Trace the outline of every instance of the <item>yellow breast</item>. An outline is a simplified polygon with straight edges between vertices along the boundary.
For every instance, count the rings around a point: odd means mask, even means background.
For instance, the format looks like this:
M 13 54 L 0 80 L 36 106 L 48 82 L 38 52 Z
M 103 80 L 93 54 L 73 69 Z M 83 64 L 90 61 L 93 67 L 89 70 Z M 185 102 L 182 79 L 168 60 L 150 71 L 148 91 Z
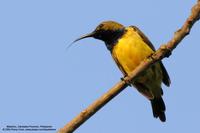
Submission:
M 134 31 L 131 27 L 127 27 L 126 29 L 127 31 L 118 41 L 116 45 L 113 47 L 112 54 L 113 57 L 116 62 L 116 58 L 118 62 L 127 74 L 128 74 L 136 68 L 139 64 L 142 61 L 147 57 L 153 53 L 153 51 L 143 40 L 138 33 Z

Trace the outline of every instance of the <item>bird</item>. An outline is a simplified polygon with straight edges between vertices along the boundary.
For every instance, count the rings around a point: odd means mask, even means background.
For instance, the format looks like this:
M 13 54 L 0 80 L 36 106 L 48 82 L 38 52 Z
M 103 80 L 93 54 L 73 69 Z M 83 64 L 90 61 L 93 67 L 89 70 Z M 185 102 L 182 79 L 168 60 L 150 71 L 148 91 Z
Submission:
M 82 39 L 91 37 L 100 40 L 104 42 L 106 47 L 110 53 L 116 64 L 122 73 L 124 77 L 130 74 L 143 60 L 152 55 L 156 51 L 153 45 L 147 37 L 138 27 L 134 26 L 128 26 L 126 27 L 119 23 L 114 21 L 102 21 L 95 29 L 95 30 L 88 34 L 82 36 L 75 40 L 73 43 L 78 41 Z M 162 61 L 159 61 L 146 70 L 140 75 L 139 75 L 135 81 L 130 83 L 131 86 L 136 88 L 136 90 L 144 96 L 150 101 L 152 109 L 153 116 L 160 119 L 161 123 L 166 121 L 165 111 L 166 109 L 162 96 L 163 96 L 163 92 L 161 84 L 163 83 L 169 87 L 171 82 L 168 73 L 163 64 Z

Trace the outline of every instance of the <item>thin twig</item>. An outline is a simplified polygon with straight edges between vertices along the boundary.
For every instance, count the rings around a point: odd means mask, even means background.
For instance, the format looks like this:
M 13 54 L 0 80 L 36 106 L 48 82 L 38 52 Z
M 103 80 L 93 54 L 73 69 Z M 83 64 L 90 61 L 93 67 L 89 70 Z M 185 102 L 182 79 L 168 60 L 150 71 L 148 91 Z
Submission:
M 190 16 L 187 19 L 183 25 L 182 28 L 175 32 L 175 33 L 172 39 L 167 43 L 163 45 L 150 57 L 149 57 L 142 62 L 140 64 L 131 74 L 124 78 L 124 80 L 119 82 L 106 93 L 98 99 L 92 104 L 78 115 L 62 128 L 57 132 L 59 133 L 71 133 L 74 131 L 82 124 L 100 109 L 107 103 L 116 96 L 128 86 L 127 83 L 134 81 L 138 75 L 139 75 L 153 64 L 161 60 L 165 57 L 169 57 L 171 54 L 172 50 L 176 48 L 176 47 L 182 40 L 186 35 L 188 35 L 193 25 L 196 21 L 200 19 L 200 0 L 198 0 L 197 4 L 192 8 Z

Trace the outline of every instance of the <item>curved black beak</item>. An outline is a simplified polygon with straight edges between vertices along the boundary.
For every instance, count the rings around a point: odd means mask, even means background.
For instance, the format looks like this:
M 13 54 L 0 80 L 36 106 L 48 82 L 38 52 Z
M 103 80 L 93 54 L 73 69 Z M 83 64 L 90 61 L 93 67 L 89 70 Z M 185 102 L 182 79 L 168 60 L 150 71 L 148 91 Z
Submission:
M 93 37 L 95 33 L 93 32 L 88 34 L 87 34 L 80 37 L 72 42 L 73 43 L 74 43 L 85 38 L 92 37 Z
M 75 40 L 69 45 L 67 46 L 66 50 L 67 50 L 76 42 L 82 39 L 90 37 L 94 37 L 95 33 L 96 32 L 93 32 L 82 36 Z

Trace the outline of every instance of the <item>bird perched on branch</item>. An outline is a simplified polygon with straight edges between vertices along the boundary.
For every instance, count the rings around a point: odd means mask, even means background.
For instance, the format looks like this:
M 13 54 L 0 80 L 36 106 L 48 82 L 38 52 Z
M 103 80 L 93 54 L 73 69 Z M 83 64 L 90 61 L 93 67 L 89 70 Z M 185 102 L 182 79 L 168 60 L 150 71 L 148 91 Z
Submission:
M 98 25 L 94 31 L 79 38 L 74 41 L 75 42 L 85 38 L 92 37 L 104 41 L 107 48 L 110 52 L 114 60 L 125 77 L 134 70 L 140 63 L 142 61 L 154 53 L 155 49 L 151 42 L 149 40 L 136 26 L 132 26 L 124 27 L 123 25 L 113 21 L 105 21 Z M 133 82 L 130 83 L 142 94 L 148 99 L 150 100 L 152 108 L 153 115 L 155 118 L 159 118 L 162 122 L 166 122 L 165 109 L 165 104 L 162 98 L 163 92 L 161 87 L 162 81 L 166 86 L 170 86 L 170 79 L 168 74 L 164 66 L 161 61 L 156 63 L 149 68 Z

